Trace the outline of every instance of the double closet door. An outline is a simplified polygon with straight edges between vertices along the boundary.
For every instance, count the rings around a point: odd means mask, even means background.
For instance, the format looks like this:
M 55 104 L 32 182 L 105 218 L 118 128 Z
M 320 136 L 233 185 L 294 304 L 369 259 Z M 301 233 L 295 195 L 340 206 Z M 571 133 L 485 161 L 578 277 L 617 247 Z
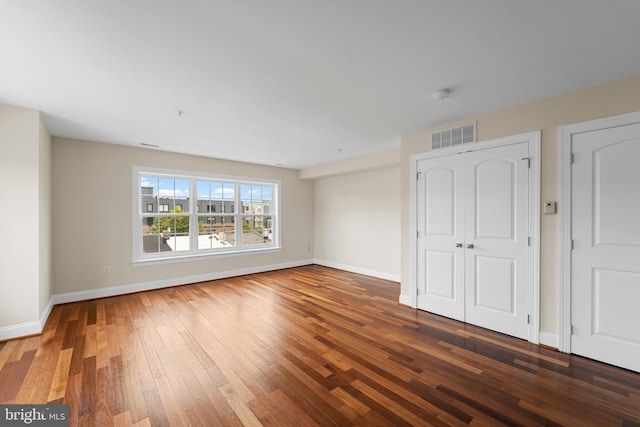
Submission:
M 528 338 L 530 285 L 529 280 L 529 174 L 528 143 L 514 144 L 439 157 L 417 160 L 417 261 L 417 308 L 524 339 Z

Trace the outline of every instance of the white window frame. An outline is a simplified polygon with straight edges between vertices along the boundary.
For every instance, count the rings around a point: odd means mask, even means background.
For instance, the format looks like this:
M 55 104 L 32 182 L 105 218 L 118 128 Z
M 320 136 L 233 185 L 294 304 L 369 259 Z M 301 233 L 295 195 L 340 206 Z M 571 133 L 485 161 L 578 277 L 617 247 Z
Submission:
M 274 180 L 223 175 L 137 166 L 132 167 L 132 213 L 133 265 L 140 265 L 157 264 L 207 258 L 243 255 L 268 252 L 281 251 L 280 188 L 282 183 L 278 180 Z M 190 193 L 188 210 L 190 219 L 190 249 L 185 251 L 144 253 L 142 245 L 142 219 L 150 214 L 142 204 L 141 189 L 141 177 L 147 175 L 157 176 L 176 179 L 189 180 L 190 186 Z M 197 212 L 197 180 L 231 183 L 235 185 L 235 195 L 233 215 L 235 219 L 235 236 L 236 246 L 232 247 L 198 249 L 198 217 L 203 215 L 212 214 L 208 212 Z M 242 201 L 240 186 L 245 184 L 256 185 L 273 185 L 273 204 L 272 211 L 268 215 L 272 217 L 273 229 L 271 235 L 271 243 L 258 245 L 242 246 L 242 220 L 246 215 L 240 208 Z M 167 214 L 161 211 L 158 203 L 158 215 Z

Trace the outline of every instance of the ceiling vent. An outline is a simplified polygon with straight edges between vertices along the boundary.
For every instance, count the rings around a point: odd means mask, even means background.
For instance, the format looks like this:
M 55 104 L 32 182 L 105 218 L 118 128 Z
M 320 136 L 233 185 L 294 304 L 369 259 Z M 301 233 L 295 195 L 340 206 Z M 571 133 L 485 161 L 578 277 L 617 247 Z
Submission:
M 476 122 L 473 123 L 436 132 L 431 134 L 431 149 L 436 149 L 459 145 L 463 144 L 476 142 Z

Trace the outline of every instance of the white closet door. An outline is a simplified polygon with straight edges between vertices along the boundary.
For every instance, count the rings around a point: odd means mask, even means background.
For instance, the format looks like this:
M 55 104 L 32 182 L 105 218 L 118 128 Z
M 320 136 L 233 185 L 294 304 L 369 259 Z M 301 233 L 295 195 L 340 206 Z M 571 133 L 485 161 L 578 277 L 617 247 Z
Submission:
M 572 238 L 575 246 L 572 252 L 571 317 L 572 321 L 571 352 L 640 372 L 640 311 L 638 307 L 640 300 L 640 168 L 638 164 L 640 157 L 640 123 L 577 134 L 572 138 L 572 150 L 574 157 L 572 168 Z
M 466 302 L 465 313 L 467 322 L 513 336 L 528 339 L 529 283 L 529 242 L 528 147 L 527 143 L 520 143 L 489 150 L 476 151 L 466 158 L 469 163 L 465 177 L 465 246 Z
M 528 237 L 529 222 L 528 203 L 528 143 L 521 143 L 448 156 L 418 160 L 417 209 L 417 284 L 418 288 L 417 308 L 522 338 L 528 339 L 529 278 Z
M 450 156 L 420 160 L 418 164 L 417 207 L 418 228 L 417 253 L 417 280 L 418 284 L 417 307 L 427 311 L 459 320 L 464 321 L 464 250 L 462 246 L 464 239 L 464 195 L 462 174 L 463 160 L 461 155 Z

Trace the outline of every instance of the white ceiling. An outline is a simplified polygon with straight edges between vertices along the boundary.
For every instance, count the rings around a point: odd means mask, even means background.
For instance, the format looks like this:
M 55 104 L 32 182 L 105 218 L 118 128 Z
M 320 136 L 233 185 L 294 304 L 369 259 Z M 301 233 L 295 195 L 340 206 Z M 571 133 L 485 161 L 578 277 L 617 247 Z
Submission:
M 303 168 L 397 147 L 400 136 L 452 121 L 513 106 L 640 73 L 640 0 L 209 0 L 0 0 L 0 102 L 41 110 L 52 135 L 135 146 L 144 143 L 157 145 L 163 150 L 297 168 Z M 440 88 L 452 88 L 451 98 L 436 102 L 430 94 Z

